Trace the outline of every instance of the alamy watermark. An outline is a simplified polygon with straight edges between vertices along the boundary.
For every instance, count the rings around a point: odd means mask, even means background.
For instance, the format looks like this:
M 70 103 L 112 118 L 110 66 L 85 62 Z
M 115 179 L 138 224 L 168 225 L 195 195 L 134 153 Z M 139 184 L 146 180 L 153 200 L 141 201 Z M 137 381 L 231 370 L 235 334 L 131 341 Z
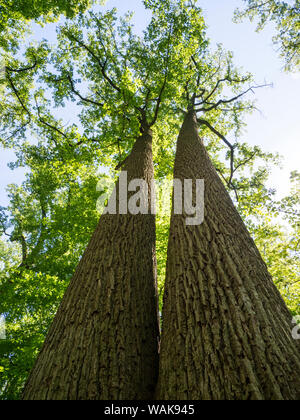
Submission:
M 300 316 L 295 316 L 292 321 L 293 325 L 295 325 L 295 326 L 292 331 L 292 337 L 296 340 L 300 340 Z
M 6 329 L 5 318 L 4 316 L 0 316 L 0 340 L 5 340 L 6 338 Z
M 170 211 L 172 191 L 173 191 L 174 211 L 174 215 L 186 215 L 186 225 L 201 225 L 204 220 L 204 199 L 205 185 L 203 179 L 192 180 L 186 178 L 183 182 L 177 178 L 173 182 L 169 180 L 159 181 L 152 181 L 150 187 L 144 179 L 134 179 L 128 182 L 128 175 L 127 171 L 121 171 L 117 187 L 112 179 L 106 177 L 99 181 L 97 189 L 101 194 L 97 202 L 97 210 L 106 214 L 130 214 L 134 215 L 141 214 L 153 214 L 168 215 Z

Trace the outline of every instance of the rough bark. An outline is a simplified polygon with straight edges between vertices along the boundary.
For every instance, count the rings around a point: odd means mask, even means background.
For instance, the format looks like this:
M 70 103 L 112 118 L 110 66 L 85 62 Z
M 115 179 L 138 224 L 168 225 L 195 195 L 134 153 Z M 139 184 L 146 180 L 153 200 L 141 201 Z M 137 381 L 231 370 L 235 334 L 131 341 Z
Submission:
M 181 179 L 205 179 L 205 222 L 199 226 L 185 226 L 185 215 L 172 215 L 170 232 L 164 305 L 159 377 L 156 398 L 160 399 L 183 400 L 291 400 L 300 398 L 300 343 L 292 338 L 292 317 L 277 289 L 257 248 L 212 164 L 198 133 L 196 115 L 190 111 L 186 118 L 178 139 L 174 178 Z
M 40 354 L 28 380 L 23 393 L 23 400 L 104 400 L 151 399 L 157 382 L 158 366 L 158 345 L 159 333 L 157 299 L 155 241 L 155 216 L 150 214 L 146 215 L 119 214 L 115 215 L 103 214 L 63 299 Z M 137 178 L 146 180 L 150 188 L 154 173 L 152 155 L 152 133 L 149 129 L 136 142 L 123 170 L 128 172 L 128 182 Z

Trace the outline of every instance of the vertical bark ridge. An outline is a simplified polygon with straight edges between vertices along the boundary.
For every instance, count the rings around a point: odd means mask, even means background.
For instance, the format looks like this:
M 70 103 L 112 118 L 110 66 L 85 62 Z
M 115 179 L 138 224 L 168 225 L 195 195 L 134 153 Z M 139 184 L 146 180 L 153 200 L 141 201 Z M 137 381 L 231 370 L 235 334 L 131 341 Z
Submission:
M 155 233 L 155 216 L 150 214 L 144 215 L 119 214 L 115 215 L 103 214 L 66 292 L 39 356 L 26 385 L 23 394 L 25 400 L 45 399 L 58 400 L 90 400 L 151 399 L 157 382 L 158 366 L 158 340 L 159 334 L 156 274 Z M 150 190 L 153 186 L 152 133 L 149 129 L 136 142 L 123 170 L 128 172 L 128 183 L 134 179 L 145 179 Z M 116 187 L 118 197 L 119 182 Z
M 205 179 L 205 220 L 201 226 L 185 226 L 186 215 L 172 215 L 168 252 L 159 377 L 157 392 L 157 399 L 233 400 L 300 399 L 300 343 L 292 338 L 292 317 L 273 281 L 256 246 L 212 164 L 198 133 L 196 114 L 188 113 L 178 139 L 174 173 L 174 179 Z

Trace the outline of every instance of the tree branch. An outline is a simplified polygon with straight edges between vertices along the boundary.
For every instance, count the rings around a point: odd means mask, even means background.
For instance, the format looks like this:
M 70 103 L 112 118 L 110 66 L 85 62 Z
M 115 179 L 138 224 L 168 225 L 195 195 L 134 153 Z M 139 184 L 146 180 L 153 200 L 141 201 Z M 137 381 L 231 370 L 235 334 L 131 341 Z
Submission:
M 233 79 L 228 76 L 226 77 L 218 80 L 215 86 L 208 96 L 207 97 L 203 99 L 204 100 L 195 106 L 197 106 L 207 102 L 214 94 L 217 90 L 221 83 L 228 81 L 228 82 L 239 83 L 243 83 L 249 80 L 250 76 L 246 78 L 242 79 Z
M 11 87 L 14 93 L 23 109 L 28 115 L 31 119 L 31 114 L 28 109 L 25 105 L 14 83 L 9 74 L 7 72 L 7 77 Z
M 82 41 L 78 39 L 73 35 L 67 31 L 66 35 L 74 41 L 76 42 L 90 54 L 98 64 L 101 70 L 101 72 L 104 78 L 116 91 L 121 92 L 121 90 L 117 85 L 107 74 L 106 70 L 107 62 L 107 58 L 103 64 L 95 52 Z
M 230 177 L 227 185 L 231 185 L 234 189 L 235 188 L 233 184 L 232 183 L 233 176 L 235 171 L 234 166 L 234 155 L 235 147 L 217 130 L 206 120 L 205 119 L 197 118 L 197 120 L 200 125 L 204 125 L 206 126 L 216 135 L 225 143 L 230 150 L 230 156 L 231 154 L 230 161 L 230 172 L 231 170 Z
M 37 102 L 37 98 L 35 96 L 35 102 L 36 104 L 39 121 L 44 125 L 53 130 L 62 136 L 66 139 L 68 139 L 67 135 L 61 131 L 61 130 L 44 120 L 40 113 L 40 108 Z
M 96 101 L 92 100 L 88 98 L 83 97 L 75 88 L 74 83 L 70 75 L 67 76 L 67 77 L 69 81 L 71 88 L 72 92 L 77 96 L 84 102 L 88 103 L 101 107 L 105 106 L 104 105 L 103 103 L 100 103 Z
M 224 104 L 228 104 L 234 102 L 245 95 L 249 92 L 259 88 L 268 86 L 272 86 L 273 85 L 268 85 L 264 84 L 266 85 L 254 86 L 250 87 L 250 88 L 238 95 L 230 99 L 222 100 L 220 100 L 216 103 L 211 104 L 211 106 L 207 108 L 205 107 L 196 109 L 195 111 L 198 112 L 209 112 L 217 108 L 221 105 Z M 206 104 L 210 105 L 209 103 Z
M 34 58 L 34 64 L 31 66 L 30 66 L 23 68 L 18 69 L 14 69 L 8 66 L 6 66 L 6 70 L 10 72 L 17 73 L 25 72 L 28 71 L 33 70 L 37 65 L 37 61 L 35 56 Z

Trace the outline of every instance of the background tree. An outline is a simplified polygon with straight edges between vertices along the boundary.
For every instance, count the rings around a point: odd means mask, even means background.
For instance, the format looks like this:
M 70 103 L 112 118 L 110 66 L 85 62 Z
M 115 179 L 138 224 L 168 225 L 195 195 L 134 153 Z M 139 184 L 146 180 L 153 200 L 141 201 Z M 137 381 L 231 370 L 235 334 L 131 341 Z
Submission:
M 279 45 L 281 56 L 285 61 L 285 69 L 289 71 L 299 69 L 300 61 L 300 22 L 299 18 L 300 10 L 300 0 L 294 0 L 289 3 L 285 1 L 271 0 L 244 0 L 246 7 L 244 10 L 236 10 L 236 20 L 239 20 L 247 16 L 252 21 L 256 18 L 258 18 L 258 23 L 257 30 L 259 31 L 263 29 L 268 22 L 274 22 L 278 33 L 273 38 L 275 45 Z

